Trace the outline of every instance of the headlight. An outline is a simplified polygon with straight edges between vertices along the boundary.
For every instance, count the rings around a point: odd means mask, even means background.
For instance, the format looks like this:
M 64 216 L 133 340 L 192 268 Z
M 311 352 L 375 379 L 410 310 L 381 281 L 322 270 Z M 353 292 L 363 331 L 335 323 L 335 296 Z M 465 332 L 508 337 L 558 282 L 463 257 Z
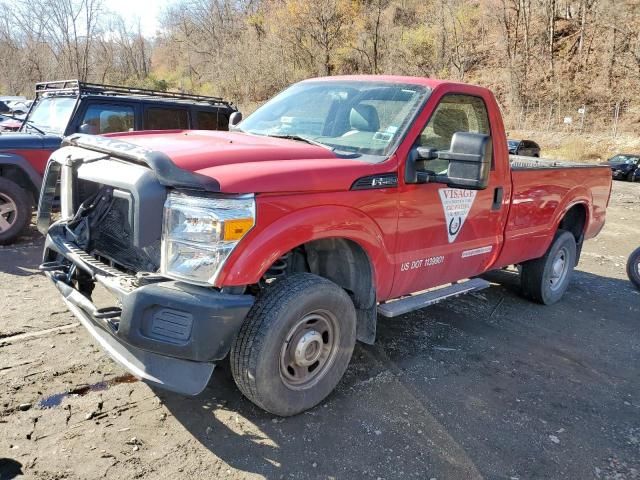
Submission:
M 239 241 L 255 224 L 255 205 L 253 197 L 223 198 L 210 198 L 190 196 L 172 192 L 165 201 L 162 241 L 161 273 L 171 278 L 204 285 L 212 285 L 225 262 Z

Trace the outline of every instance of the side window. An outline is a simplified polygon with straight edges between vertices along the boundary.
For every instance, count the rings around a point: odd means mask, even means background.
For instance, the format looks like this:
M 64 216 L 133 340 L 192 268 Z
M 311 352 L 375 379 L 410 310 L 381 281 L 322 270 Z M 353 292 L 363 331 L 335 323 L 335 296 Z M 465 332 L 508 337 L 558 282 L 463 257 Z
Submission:
M 145 110 L 145 130 L 160 130 L 183 129 L 189 129 L 188 116 L 188 111 L 185 109 L 178 109 L 155 107 L 150 107 Z
M 445 151 L 449 150 L 453 135 L 457 132 L 469 132 L 486 134 L 490 135 L 490 126 L 485 103 L 481 98 L 467 95 L 451 94 L 443 97 L 426 125 L 419 138 L 418 145 L 434 149 L 438 151 Z M 428 170 L 440 174 L 446 173 L 449 161 L 437 159 L 420 162 L 419 169 Z
M 134 128 L 134 110 L 132 106 L 122 105 L 94 104 L 89 106 L 84 115 L 80 129 L 81 133 L 98 134 L 129 131 Z
M 198 129 L 203 130 L 219 130 L 218 119 L 218 112 L 208 111 L 197 111 L 197 121 Z

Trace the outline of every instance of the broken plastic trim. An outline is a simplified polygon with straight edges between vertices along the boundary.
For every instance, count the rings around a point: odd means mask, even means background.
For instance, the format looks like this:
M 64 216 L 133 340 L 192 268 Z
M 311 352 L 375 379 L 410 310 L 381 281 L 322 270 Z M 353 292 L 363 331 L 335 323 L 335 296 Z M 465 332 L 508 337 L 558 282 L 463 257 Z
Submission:
M 147 166 L 154 172 L 160 184 L 167 187 L 180 188 L 191 190 L 197 190 L 209 192 L 220 192 L 220 185 L 216 179 L 182 169 L 176 166 L 168 156 L 162 152 L 150 150 L 134 144 L 117 139 L 85 134 L 73 134 L 63 139 L 62 146 L 75 146 L 102 153 L 118 158 Z

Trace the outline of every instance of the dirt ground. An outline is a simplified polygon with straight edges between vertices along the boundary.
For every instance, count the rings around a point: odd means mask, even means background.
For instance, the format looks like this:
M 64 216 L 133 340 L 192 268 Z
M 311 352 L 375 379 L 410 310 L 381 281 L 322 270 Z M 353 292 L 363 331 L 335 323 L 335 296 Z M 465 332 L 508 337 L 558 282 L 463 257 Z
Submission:
M 263 412 L 244 399 L 235 388 L 228 368 L 217 368 L 210 386 L 199 397 L 187 398 L 153 389 L 127 375 L 95 345 L 64 307 L 54 288 L 36 271 L 43 242 L 34 230 L 17 245 L 0 248 L 0 480 L 17 477 L 48 479 L 255 478 L 486 479 L 636 479 L 640 477 L 640 292 L 633 289 L 624 272 L 627 255 L 640 244 L 640 184 L 616 182 L 606 227 L 598 239 L 587 243 L 573 283 L 563 301 L 549 308 L 529 303 L 519 296 L 517 277 L 505 271 L 494 278 L 498 283 L 486 290 L 392 320 L 380 318 L 378 342 L 374 347 L 358 346 L 346 375 L 335 392 L 323 404 L 297 417 L 280 419 Z

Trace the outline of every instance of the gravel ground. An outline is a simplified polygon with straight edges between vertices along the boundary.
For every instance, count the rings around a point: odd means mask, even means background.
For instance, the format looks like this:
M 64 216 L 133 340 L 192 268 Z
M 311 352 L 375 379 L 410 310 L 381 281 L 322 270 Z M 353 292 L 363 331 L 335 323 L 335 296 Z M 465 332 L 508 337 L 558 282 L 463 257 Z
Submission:
M 598 239 L 587 243 L 573 282 L 563 301 L 549 308 L 526 302 L 518 294 L 518 277 L 507 271 L 493 276 L 492 288 L 395 319 L 380 319 L 378 343 L 372 347 L 357 345 L 353 361 L 338 388 L 323 404 L 297 417 L 282 419 L 264 413 L 242 397 L 235 388 L 227 367 L 218 368 L 209 387 L 199 397 L 187 398 L 153 389 L 129 376 L 92 343 L 91 338 L 66 310 L 53 286 L 36 270 L 43 243 L 34 230 L 17 245 L 0 248 L 0 479 L 19 477 L 46 479 L 215 478 L 527 479 L 531 478 L 640 479 L 640 295 L 627 280 L 624 269 L 627 256 L 640 242 L 640 184 L 616 182 L 606 227 Z

